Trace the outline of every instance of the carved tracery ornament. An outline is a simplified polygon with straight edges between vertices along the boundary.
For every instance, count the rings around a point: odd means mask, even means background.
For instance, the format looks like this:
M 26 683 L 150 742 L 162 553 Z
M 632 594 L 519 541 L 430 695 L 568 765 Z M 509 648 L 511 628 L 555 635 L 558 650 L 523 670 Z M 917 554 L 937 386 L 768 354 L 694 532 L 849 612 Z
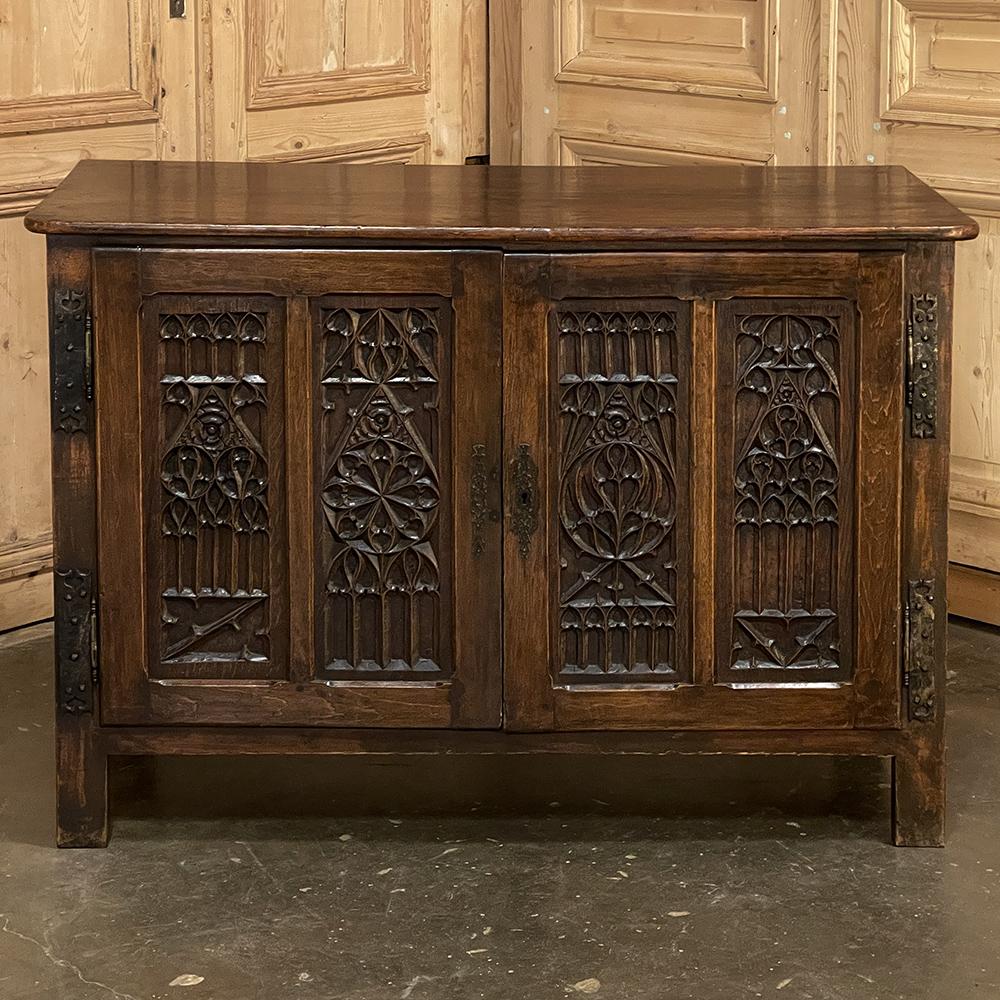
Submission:
M 261 661 L 268 656 L 268 465 L 264 442 L 268 387 L 262 374 L 266 336 L 266 315 L 251 311 L 209 311 L 193 313 L 162 313 L 158 321 L 163 361 L 161 380 L 164 437 L 160 471 L 162 495 L 161 529 L 163 537 L 163 661 Z
M 322 510 L 331 545 L 325 573 L 326 670 L 440 672 L 440 578 L 435 532 L 442 497 L 434 451 L 438 428 L 441 336 L 436 309 L 411 307 L 335 308 L 320 310 L 323 351 L 321 384 L 327 421 L 323 447 Z
M 561 451 L 559 456 L 560 590 L 561 673 L 571 682 L 620 678 L 675 679 L 677 580 L 675 523 L 678 509 L 676 460 L 678 383 L 676 315 L 669 311 L 602 311 L 585 309 L 558 312 Z
M 734 577 L 745 593 L 737 601 L 731 665 L 733 670 L 836 668 L 840 659 L 837 605 L 840 459 L 840 332 L 833 316 L 777 314 L 739 316 L 735 345 L 736 358 L 735 551 Z

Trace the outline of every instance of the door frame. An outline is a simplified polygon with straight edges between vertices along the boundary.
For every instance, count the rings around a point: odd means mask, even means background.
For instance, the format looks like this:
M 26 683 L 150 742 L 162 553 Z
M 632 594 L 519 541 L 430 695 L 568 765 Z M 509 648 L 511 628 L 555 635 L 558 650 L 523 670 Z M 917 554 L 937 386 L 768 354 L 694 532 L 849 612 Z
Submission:
M 500 460 L 500 256 L 499 252 L 186 249 L 98 250 L 93 251 L 95 338 L 95 393 L 97 400 L 98 563 L 100 568 L 101 700 L 102 725 L 246 725 L 420 728 L 499 728 L 502 714 L 500 524 L 488 517 L 475 524 L 470 502 L 477 454 L 487 466 Z M 313 470 L 314 332 L 310 317 L 310 299 L 334 295 L 443 296 L 452 302 L 452 450 L 440 462 L 451 474 L 454 603 L 453 672 L 444 680 L 316 680 L 314 481 Z M 246 679 L 151 677 L 149 667 L 151 600 L 146 591 L 150 483 L 149 458 L 140 447 L 144 414 L 150 413 L 149 386 L 145 384 L 140 306 L 143 298 L 160 294 L 274 296 L 284 315 L 284 413 L 284 495 L 276 502 L 286 517 L 288 659 L 281 676 Z M 483 499 L 488 508 L 499 506 L 499 484 L 488 476 Z
M 901 682 L 900 615 L 903 371 L 903 259 L 901 253 L 713 252 L 706 253 L 510 255 L 504 261 L 504 451 L 506 464 L 527 443 L 544 470 L 556 446 L 551 437 L 551 364 L 547 314 L 560 299 L 682 298 L 692 301 L 692 397 L 690 451 L 693 457 L 690 492 L 696 510 L 712 510 L 712 517 L 696 519 L 693 537 L 692 683 L 672 685 L 628 684 L 558 685 L 551 676 L 551 587 L 546 581 L 555 563 L 549 476 L 538 472 L 537 539 L 523 556 L 515 531 L 505 535 L 505 728 L 520 731 L 602 730 L 895 728 L 900 725 Z M 715 617 L 716 375 L 714 301 L 735 297 L 846 298 L 857 302 L 856 400 L 863 417 L 857 422 L 855 457 L 855 560 L 859 578 L 854 596 L 854 673 L 852 682 L 821 686 L 737 685 L 715 682 Z

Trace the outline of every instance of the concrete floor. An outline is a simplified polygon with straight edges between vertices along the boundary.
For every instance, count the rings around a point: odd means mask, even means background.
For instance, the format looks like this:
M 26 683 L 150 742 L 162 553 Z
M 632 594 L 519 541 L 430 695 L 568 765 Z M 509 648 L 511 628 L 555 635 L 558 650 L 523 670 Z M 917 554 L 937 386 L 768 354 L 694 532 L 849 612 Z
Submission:
M 477 1000 L 539 1000 L 594 995 L 600 1000 L 735 1000 L 745 997 L 952 1000 L 1000 996 L 1000 633 L 952 624 L 950 695 L 950 840 L 945 850 L 903 850 L 888 846 L 888 784 L 882 761 L 811 758 L 441 759 L 372 762 L 354 759 L 176 759 L 123 763 L 113 771 L 114 835 L 108 850 L 61 852 L 51 847 L 54 821 L 49 627 L 43 626 L 0 638 L 0 992 L 2 1000 L 190 998 L 194 1000 Z

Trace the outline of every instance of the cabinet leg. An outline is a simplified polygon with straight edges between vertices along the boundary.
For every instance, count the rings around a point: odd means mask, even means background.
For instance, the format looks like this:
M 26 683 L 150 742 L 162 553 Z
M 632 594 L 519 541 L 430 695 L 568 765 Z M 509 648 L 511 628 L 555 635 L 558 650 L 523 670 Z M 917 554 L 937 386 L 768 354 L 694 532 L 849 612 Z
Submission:
M 59 847 L 106 847 L 108 840 L 108 762 L 106 752 L 96 743 L 90 718 L 71 718 L 66 720 L 60 719 L 57 728 L 57 843 Z
M 893 841 L 897 846 L 918 847 L 939 847 L 944 845 L 945 827 L 945 767 L 943 747 L 937 740 L 917 742 L 892 758 L 892 815 Z

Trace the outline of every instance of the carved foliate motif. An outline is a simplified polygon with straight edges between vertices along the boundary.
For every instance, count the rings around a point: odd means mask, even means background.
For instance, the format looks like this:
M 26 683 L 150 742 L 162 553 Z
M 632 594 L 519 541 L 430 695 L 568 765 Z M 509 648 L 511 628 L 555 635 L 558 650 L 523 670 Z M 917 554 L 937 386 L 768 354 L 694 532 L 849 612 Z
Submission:
M 266 440 L 268 388 L 264 375 L 267 315 L 256 311 L 161 312 L 159 320 L 163 433 L 160 469 L 162 554 L 162 662 L 169 663 L 217 661 L 258 662 L 268 660 L 269 521 Z
M 402 672 L 441 673 L 444 669 L 443 618 L 438 554 L 442 492 L 437 469 L 441 435 L 439 408 L 442 337 L 439 308 L 397 307 L 353 308 L 341 305 L 319 309 L 322 357 L 321 392 L 323 411 L 320 501 L 324 525 L 323 605 L 321 610 L 325 669 L 337 677 L 352 672 Z
M 735 543 L 733 571 L 736 593 L 731 670 L 837 669 L 841 661 L 838 603 L 838 568 L 841 386 L 839 377 L 841 336 L 834 316 L 775 313 L 736 316 L 734 392 L 735 418 L 734 490 Z
M 89 431 L 92 392 L 91 379 L 91 363 L 90 320 L 88 298 L 86 294 L 68 288 L 54 288 L 51 305 L 52 343 L 52 430 L 70 434 Z
M 667 309 L 616 311 L 576 309 L 557 312 L 555 321 L 559 342 L 559 414 L 560 438 L 558 499 L 560 568 L 559 621 L 561 641 L 560 668 L 564 681 L 644 679 L 676 681 L 678 581 L 676 524 L 678 508 L 678 337 L 676 313 Z

